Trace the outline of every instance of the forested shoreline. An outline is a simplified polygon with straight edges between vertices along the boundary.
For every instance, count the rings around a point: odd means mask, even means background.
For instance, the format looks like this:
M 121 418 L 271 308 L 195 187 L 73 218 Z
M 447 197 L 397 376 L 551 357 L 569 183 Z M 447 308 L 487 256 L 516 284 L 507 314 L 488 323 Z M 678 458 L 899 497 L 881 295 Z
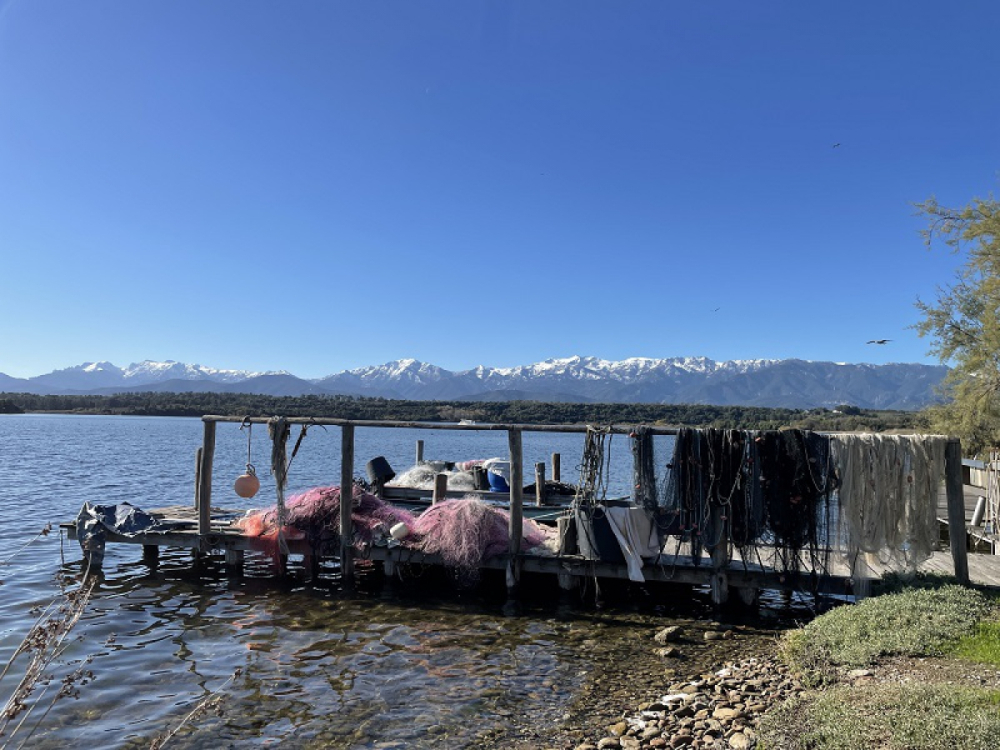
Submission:
M 848 406 L 807 410 L 755 407 L 701 405 L 558 403 L 527 401 L 484 402 L 464 401 L 414 401 L 367 397 L 315 395 L 284 397 L 250 394 L 211 393 L 128 393 L 109 396 L 0 393 L 0 402 L 7 405 L 7 413 L 28 412 L 121 415 L 200 417 L 206 414 L 237 416 L 279 415 L 293 417 L 321 417 L 365 420 L 446 421 L 471 420 L 490 423 L 525 424 L 647 424 L 744 429 L 776 429 L 784 427 L 832 431 L 847 430 L 888 431 L 925 429 L 924 416 L 919 412 L 866 410 Z

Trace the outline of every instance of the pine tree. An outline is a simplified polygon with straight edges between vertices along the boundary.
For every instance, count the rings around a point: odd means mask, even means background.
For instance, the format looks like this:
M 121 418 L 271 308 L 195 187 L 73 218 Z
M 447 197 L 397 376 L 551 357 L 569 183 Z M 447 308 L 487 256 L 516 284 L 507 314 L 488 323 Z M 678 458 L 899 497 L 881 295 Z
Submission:
M 921 233 L 928 248 L 940 241 L 965 258 L 952 285 L 939 288 L 936 305 L 918 299 L 917 305 L 924 319 L 914 327 L 932 341 L 931 354 L 952 368 L 944 383 L 945 404 L 930 409 L 928 414 L 933 430 L 961 437 L 966 453 L 970 455 L 1000 446 L 1000 204 L 991 197 L 975 200 L 959 209 L 942 207 L 933 198 L 917 206 L 928 219 L 930 225 Z

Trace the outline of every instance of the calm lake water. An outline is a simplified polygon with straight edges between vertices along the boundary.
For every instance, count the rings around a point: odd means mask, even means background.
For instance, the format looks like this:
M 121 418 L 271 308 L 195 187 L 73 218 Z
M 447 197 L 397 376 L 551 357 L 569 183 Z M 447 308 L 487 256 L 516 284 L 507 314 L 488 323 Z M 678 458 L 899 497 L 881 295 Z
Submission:
M 359 748 L 482 747 L 481 736 L 514 721 L 557 725 L 590 667 L 580 641 L 646 638 L 657 619 L 621 617 L 621 626 L 609 629 L 607 610 L 599 623 L 587 607 L 530 602 L 516 615 L 506 615 L 501 603 L 473 593 L 411 596 L 407 591 L 343 597 L 333 584 L 313 586 L 295 575 L 280 581 L 249 561 L 245 578 L 226 578 L 215 563 L 195 569 L 187 552 L 165 551 L 155 571 L 141 563 L 141 549 L 131 545 L 109 545 L 103 575 L 63 654 L 52 669 L 53 684 L 19 734 L 39 723 L 26 747 L 143 747 L 179 724 L 198 703 L 218 690 L 218 708 L 185 725 L 168 747 L 201 748 L 266 746 Z M 107 503 L 128 501 L 143 508 L 193 503 L 195 451 L 201 443 L 202 425 L 199 419 L 43 415 L 0 416 L 0 670 L 6 664 L 43 607 L 79 585 L 83 571 L 79 546 L 54 533 L 36 538 L 45 524 L 72 520 L 85 500 Z M 425 439 L 427 459 L 460 460 L 506 455 L 506 433 L 358 429 L 356 437 L 357 474 L 369 458 L 383 454 L 398 472 L 412 465 L 416 438 Z M 311 428 L 290 470 L 290 491 L 339 481 L 339 429 Z M 246 462 L 247 437 L 236 425 L 219 425 L 212 504 L 245 507 L 230 488 Z M 563 480 L 573 481 L 584 441 L 581 435 L 524 434 L 525 476 L 554 451 L 562 453 Z M 255 501 L 260 507 L 274 502 L 266 427 L 253 429 L 251 455 L 264 485 Z M 628 448 L 626 438 L 614 438 L 612 491 L 628 494 Z M 96 677 L 73 697 L 52 701 L 62 676 L 83 665 Z M 5 702 L 24 671 L 23 655 L 0 682 L 0 700 Z

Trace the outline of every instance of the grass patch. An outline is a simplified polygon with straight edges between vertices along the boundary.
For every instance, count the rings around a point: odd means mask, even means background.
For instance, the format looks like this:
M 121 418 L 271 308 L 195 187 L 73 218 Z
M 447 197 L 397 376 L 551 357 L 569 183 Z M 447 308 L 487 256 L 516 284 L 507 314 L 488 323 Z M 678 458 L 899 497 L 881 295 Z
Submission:
M 801 629 L 788 634 L 783 641 L 784 656 L 791 665 L 802 672 L 807 681 L 815 683 L 834 676 L 837 667 L 852 668 L 870 666 L 882 655 L 923 656 L 943 654 L 948 649 L 948 644 L 974 634 L 977 623 L 989 612 L 989 602 L 980 592 L 958 586 L 945 586 L 940 588 L 917 588 L 867 599 L 857 604 L 835 609 L 814 620 Z
M 995 750 L 1000 732 L 1000 692 L 949 685 L 873 685 L 861 687 L 837 686 L 808 698 L 788 703 L 767 714 L 760 727 L 761 746 L 771 750 L 872 750 L 951 750 L 958 747 L 968 750 Z
M 975 633 L 960 638 L 948 651 L 949 655 L 967 661 L 1000 666 L 1000 622 L 992 620 L 977 623 Z

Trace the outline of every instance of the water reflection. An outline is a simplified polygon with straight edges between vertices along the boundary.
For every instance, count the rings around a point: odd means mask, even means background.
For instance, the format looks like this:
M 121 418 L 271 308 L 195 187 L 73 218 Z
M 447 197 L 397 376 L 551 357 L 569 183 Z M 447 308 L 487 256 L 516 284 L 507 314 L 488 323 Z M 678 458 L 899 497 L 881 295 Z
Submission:
M 550 589 L 525 600 L 517 613 L 479 591 L 434 587 L 430 576 L 356 598 L 342 597 L 330 573 L 317 585 L 307 582 L 300 567 L 277 579 L 266 557 L 247 555 L 244 578 L 226 577 L 220 558 L 194 565 L 187 550 L 163 550 L 155 570 L 142 563 L 139 547 L 112 544 L 107 551 L 103 576 L 64 653 L 56 679 L 88 661 L 97 678 L 78 697 L 58 700 L 29 743 L 31 747 L 147 748 L 155 738 L 180 726 L 170 748 L 258 747 L 271 744 L 297 747 L 474 748 L 491 732 L 515 726 L 556 726 L 600 664 L 640 687 L 643 675 L 663 675 L 647 640 L 665 622 L 690 622 L 709 613 L 707 595 L 642 599 L 633 590 L 601 612 L 556 600 Z M 0 520 L 0 560 L 15 552 L 46 523 L 72 519 L 82 503 L 128 501 L 149 507 L 192 503 L 194 455 L 202 433 L 199 419 L 33 417 L 0 420 L 5 500 L 23 513 Z M 76 543 L 61 544 L 54 534 L 28 547 L 0 571 L 0 663 L 5 663 L 32 624 L 32 611 L 78 585 L 83 571 Z M 339 476 L 337 431 L 311 431 L 293 468 L 293 490 Z M 452 460 L 504 453 L 505 436 L 488 434 L 435 433 L 427 442 L 427 456 Z M 247 459 L 236 425 L 219 433 L 214 500 L 236 503 L 224 493 Z M 413 454 L 414 431 L 382 430 L 368 438 L 358 430 L 358 457 L 385 454 L 395 466 L 406 466 Z M 556 436 L 567 441 L 556 447 L 525 436 L 525 465 L 562 451 L 564 478 L 571 478 L 581 436 Z M 267 456 L 264 430 L 254 432 L 254 455 Z M 0 700 L 5 700 L 13 685 L 9 676 L 0 683 Z M 702 653 L 692 646 L 689 667 L 697 671 Z M 185 717 L 207 700 L 206 711 L 185 723 Z M 268 505 L 274 498 L 262 489 L 258 502 Z M 613 454 L 628 459 L 625 442 Z

